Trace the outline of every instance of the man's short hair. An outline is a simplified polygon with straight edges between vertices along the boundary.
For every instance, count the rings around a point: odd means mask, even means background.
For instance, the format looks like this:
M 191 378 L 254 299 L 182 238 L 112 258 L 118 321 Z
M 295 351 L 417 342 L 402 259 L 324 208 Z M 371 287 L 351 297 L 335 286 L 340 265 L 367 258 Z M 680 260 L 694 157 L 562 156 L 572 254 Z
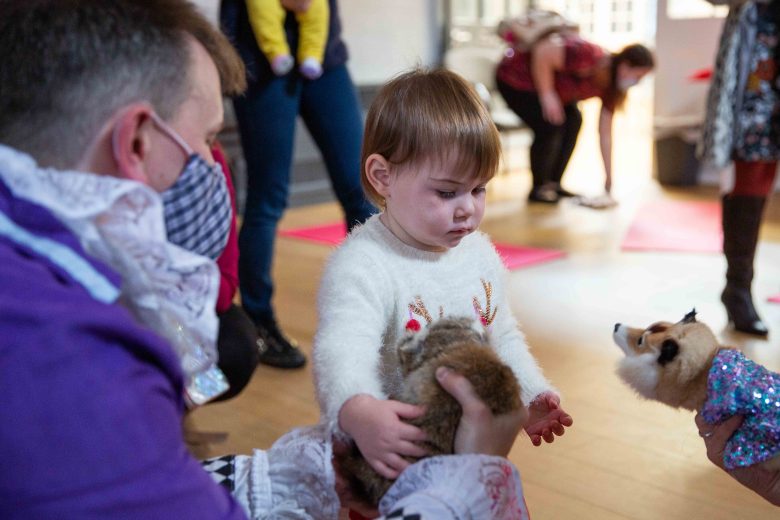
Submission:
M 0 0 L 0 142 L 31 154 L 43 165 L 61 168 L 73 168 L 104 123 L 121 107 L 137 101 L 148 101 L 163 119 L 169 119 L 188 96 L 190 87 L 191 37 L 199 42 L 207 51 L 217 66 L 224 94 L 237 94 L 245 88 L 245 75 L 242 62 L 226 38 L 185 0 Z

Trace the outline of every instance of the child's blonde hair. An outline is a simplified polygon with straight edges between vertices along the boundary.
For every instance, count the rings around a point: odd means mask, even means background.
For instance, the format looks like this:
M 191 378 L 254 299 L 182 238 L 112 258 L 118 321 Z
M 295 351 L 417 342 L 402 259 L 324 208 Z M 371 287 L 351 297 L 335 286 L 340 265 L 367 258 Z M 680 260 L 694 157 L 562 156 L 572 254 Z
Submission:
M 501 147 L 499 134 L 486 107 L 472 86 L 459 75 L 444 69 L 427 70 L 418 68 L 401 74 L 384 85 L 371 105 L 367 116 L 362 151 L 362 163 L 361 181 L 367 198 L 379 208 L 385 207 L 383 197 L 373 188 L 366 176 L 366 161 L 371 154 L 380 154 L 393 166 L 429 160 L 444 160 L 454 156 L 458 162 L 457 167 L 469 179 L 489 180 L 495 175 L 500 161 Z

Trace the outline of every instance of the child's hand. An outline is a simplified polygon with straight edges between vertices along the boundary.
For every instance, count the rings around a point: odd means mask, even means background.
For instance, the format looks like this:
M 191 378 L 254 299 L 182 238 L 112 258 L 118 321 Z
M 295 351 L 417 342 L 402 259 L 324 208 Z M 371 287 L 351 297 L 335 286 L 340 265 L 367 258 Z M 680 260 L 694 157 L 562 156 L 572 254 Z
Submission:
M 540 446 L 543 438 L 546 443 L 553 443 L 555 435 L 562 436 L 564 433 L 564 427 L 570 427 L 573 423 L 573 419 L 560 406 L 560 400 L 559 396 L 551 392 L 543 392 L 536 397 L 529 405 L 529 416 L 525 429 L 534 445 Z
M 365 459 L 381 475 L 389 479 L 394 479 L 411 463 L 402 458 L 405 456 L 418 458 L 427 454 L 426 450 L 415 443 L 426 440 L 426 434 L 418 428 L 402 421 L 402 419 L 412 419 L 422 416 L 426 410 L 422 407 L 391 400 L 381 400 L 365 394 L 360 394 L 349 399 L 342 407 L 339 413 L 339 423 L 342 429 L 352 436 Z

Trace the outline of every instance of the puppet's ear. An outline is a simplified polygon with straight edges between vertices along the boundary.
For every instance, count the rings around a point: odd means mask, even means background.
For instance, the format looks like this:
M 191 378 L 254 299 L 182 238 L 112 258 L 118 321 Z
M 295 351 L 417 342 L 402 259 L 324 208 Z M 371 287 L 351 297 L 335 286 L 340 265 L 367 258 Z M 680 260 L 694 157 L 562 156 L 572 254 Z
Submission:
M 678 355 L 679 351 L 679 345 L 675 340 L 671 339 L 666 339 L 662 344 L 661 348 L 661 352 L 658 358 L 658 363 L 663 366 L 674 359 Z
M 687 313 L 681 321 L 681 323 L 695 323 L 696 321 L 696 311 L 694 307 L 689 313 Z

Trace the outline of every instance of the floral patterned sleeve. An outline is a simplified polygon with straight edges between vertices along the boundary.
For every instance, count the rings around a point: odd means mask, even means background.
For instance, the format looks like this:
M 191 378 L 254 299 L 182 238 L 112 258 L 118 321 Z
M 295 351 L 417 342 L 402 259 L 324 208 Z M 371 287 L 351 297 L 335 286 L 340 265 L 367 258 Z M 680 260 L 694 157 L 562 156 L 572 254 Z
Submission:
M 427 458 L 407 468 L 381 501 L 379 509 L 384 518 L 407 519 L 440 519 L 485 518 L 505 520 L 529 520 L 529 515 L 525 502 L 519 475 L 514 466 L 505 458 L 480 455 L 453 455 Z
M 284 435 L 268 450 L 254 450 L 252 455 L 231 455 L 202 461 L 204 468 L 216 482 L 226 488 L 241 505 L 250 519 L 267 520 L 284 518 L 290 520 L 338 520 L 340 502 L 335 490 L 335 475 L 332 463 L 332 448 L 324 425 L 296 429 Z

